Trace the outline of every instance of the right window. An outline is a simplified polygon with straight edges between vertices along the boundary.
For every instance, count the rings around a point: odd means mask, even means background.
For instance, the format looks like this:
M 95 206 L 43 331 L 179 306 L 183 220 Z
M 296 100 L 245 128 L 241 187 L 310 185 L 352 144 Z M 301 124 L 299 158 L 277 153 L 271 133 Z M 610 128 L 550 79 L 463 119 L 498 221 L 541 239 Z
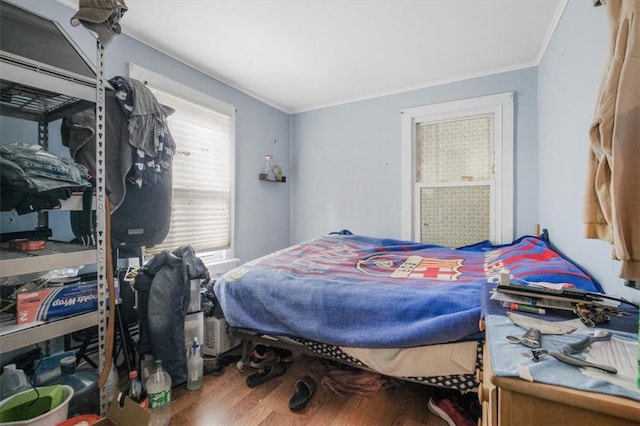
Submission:
M 403 150 L 402 159 L 403 179 L 402 198 L 403 238 L 453 247 L 458 247 L 484 240 L 496 242 L 511 242 L 513 235 L 513 131 L 512 94 L 505 94 L 408 109 L 403 111 Z

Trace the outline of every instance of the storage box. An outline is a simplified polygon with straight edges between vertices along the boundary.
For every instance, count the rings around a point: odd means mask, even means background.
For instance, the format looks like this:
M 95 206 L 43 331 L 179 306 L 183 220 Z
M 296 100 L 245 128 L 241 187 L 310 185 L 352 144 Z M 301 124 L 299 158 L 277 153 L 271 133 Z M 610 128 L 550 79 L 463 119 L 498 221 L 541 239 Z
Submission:
M 227 331 L 226 322 L 224 318 L 206 317 L 204 323 L 204 342 L 201 348 L 201 354 L 212 356 L 217 356 L 238 345 L 239 343 L 238 338 L 230 339 L 229 334 Z
M 116 398 L 110 403 L 107 412 L 107 416 L 92 425 L 96 426 L 119 426 L 142 425 L 149 425 L 150 414 L 127 396 L 123 397 L 124 402 L 122 408 Z
M 73 284 L 69 284 L 59 287 L 45 288 L 33 291 L 17 293 L 17 323 L 20 324 L 36 321 L 45 321 L 50 319 L 62 317 L 83 312 L 96 310 L 98 305 L 97 298 L 97 280 Z

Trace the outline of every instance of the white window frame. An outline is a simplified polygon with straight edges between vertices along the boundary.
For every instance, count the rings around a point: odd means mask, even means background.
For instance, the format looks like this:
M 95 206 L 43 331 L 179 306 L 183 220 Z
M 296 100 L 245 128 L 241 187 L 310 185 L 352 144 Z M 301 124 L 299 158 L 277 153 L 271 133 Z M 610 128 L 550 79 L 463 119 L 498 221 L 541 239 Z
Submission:
M 489 114 L 494 117 L 493 129 L 493 162 L 494 180 L 491 193 L 491 225 L 490 240 L 495 243 L 510 243 L 513 239 L 514 162 L 513 153 L 514 136 L 513 129 L 513 92 L 500 94 L 404 109 L 401 113 L 401 239 L 420 241 L 419 215 L 416 210 L 416 205 L 419 201 L 416 191 L 415 136 L 415 127 L 417 123 L 427 123 L 462 119 Z
M 229 248 L 207 252 L 198 252 L 198 256 L 208 268 L 212 274 L 220 270 L 229 269 L 237 263 L 235 256 L 235 168 L 236 108 L 233 106 L 173 80 L 130 62 L 128 73 L 130 78 L 145 82 L 163 92 L 192 102 L 230 116 L 231 120 L 230 175 L 230 219 L 231 227 L 230 232 L 231 238 Z

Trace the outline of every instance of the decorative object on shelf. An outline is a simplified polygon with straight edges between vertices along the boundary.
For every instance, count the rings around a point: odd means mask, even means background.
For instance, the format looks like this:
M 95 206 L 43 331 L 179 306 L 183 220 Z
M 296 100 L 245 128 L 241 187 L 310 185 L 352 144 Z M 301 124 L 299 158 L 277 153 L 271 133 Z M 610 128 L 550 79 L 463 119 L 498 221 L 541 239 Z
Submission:
M 277 181 L 281 181 L 283 180 L 283 176 L 282 169 L 280 165 L 277 164 L 272 167 L 272 168 L 274 175 L 275 180 Z
M 265 181 L 280 182 L 286 182 L 286 177 L 282 175 L 282 168 L 277 164 L 272 164 L 273 156 L 272 154 L 266 154 L 265 157 L 265 167 L 262 173 L 259 174 L 259 180 Z
M 265 160 L 265 167 L 262 174 L 261 173 L 260 179 L 263 180 L 275 180 L 271 162 L 273 158 L 273 155 L 269 154 L 268 154 L 264 156 Z M 264 175 L 264 179 L 263 179 L 262 175 Z

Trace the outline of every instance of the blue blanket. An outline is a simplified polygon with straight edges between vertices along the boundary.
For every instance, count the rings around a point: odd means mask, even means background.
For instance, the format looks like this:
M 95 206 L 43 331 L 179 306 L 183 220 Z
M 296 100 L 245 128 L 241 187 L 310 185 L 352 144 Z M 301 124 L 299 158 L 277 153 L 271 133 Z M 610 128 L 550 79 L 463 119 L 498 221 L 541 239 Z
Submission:
M 215 283 L 214 290 L 229 325 L 253 330 L 267 334 L 298 337 L 334 345 L 372 348 L 417 346 L 459 341 L 477 333 L 481 312 L 482 287 L 506 268 L 517 278 L 531 281 L 568 282 L 587 290 L 598 291 L 599 287 L 579 268 L 553 250 L 542 240 L 535 237 L 524 237 L 510 244 L 497 246 L 484 242 L 457 250 L 435 245 L 354 235 L 328 235 L 298 244 L 247 263 L 227 273 Z

